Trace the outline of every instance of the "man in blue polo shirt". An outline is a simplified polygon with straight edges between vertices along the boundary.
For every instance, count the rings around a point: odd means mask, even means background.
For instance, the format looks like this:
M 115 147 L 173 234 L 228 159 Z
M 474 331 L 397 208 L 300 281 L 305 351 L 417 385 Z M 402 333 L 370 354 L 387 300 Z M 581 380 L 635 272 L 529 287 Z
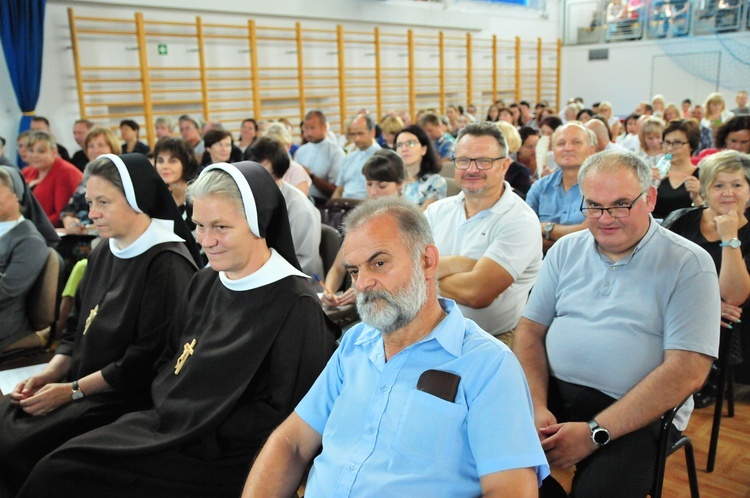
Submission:
M 544 238 L 543 248 L 545 252 L 562 236 L 585 229 L 584 218 L 579 210 L 581 195 L 577 179 L 578 172 L 585 159 L 595 153 L 596 137 L 579 122 L 569 122 L 558 128 L 551 139 L 555 161 L 559 167 L 555 172 L 536 181 L 531 187 L 526 196 L 526 202 L 537 214 L 541 223 L 541 231 Z
M 571 495 L 580 498 L 597 498 L 607 496 L 642 497 L 649 493 L 653 480 L 661 415 L 681 402 L 701 386 L 718 352 L 720 311 L 718 280 L 713 262 L 707 251 L 658 225 L 651 215 L 657 199 L 649 167 L 631 153 L 601 152 L 585 161 L 577 177 L 584 199 L 581 205 L 588 229 L 565 237 L 549 249 L 515 334 L 514 349 L 528 378 L 534 405 L 535 423 L 551 466 L 565 468 L 576 466 Z M 683 431 L 693 406 L 691 398 L 676 415 L 673 431 Z M 549 479 L 540 494 L 545 498 L 558 495 L 547 494 Z
M 250 472 L 243 497 L 291 496 L 310 460 L 315 459 L 305 489 L 305 497 L 419 496 L 432 497 L 483 496 L 537 497 L 539 481 L 549 474 L 534 426 L 529 393 L 518 362 L 507 347 L 464 318 L 453 301 L 437 298 L 437 272 L 439 255 L 423 212 L 416 206 L 399 198 L 363 202 L 346 220 L 345 264 L 357 291 L 357 308 L 363 322 L 349 331 L 320 377 L 292 414 L 269 439 Z

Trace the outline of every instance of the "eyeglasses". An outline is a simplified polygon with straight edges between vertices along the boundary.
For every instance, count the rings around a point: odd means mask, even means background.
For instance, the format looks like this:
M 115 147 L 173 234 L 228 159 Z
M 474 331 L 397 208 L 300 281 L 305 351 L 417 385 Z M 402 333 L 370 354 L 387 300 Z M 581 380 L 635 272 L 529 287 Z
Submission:
M 404 142 L 397 142 L 396 145 L 396 149 L 400 149 L 405 147 L 412 148 L 416 147 L 419 143 L 417 140 L 408 140 Z
M 580 210 L 586 218 L 593 219 L 598 219 L 602 217 L 605 211 L 613 218 L 618 219 L 629 217 L 633 207 L 646 192 L 644 191 L 635 198 L 629 206 L 615 206 L 606 208 L 590 207 L 584 207 L 584 200 L 582 200 Z
M 472 162 L 474 162 L 479 170 L 486 170 L 492 168 L 495 161 L 507 158 L 507 156 L 503 156 L 495 158 L 483 157 L 478 158 L 458 157 L 454 157 L 453 160 L 456 169 L 462 170 L 466 170 L 470 168 Z
M 690 142 L 676 141 L 663 141 L 662 144 L 665 148 L 679 148 L 689 143 Z

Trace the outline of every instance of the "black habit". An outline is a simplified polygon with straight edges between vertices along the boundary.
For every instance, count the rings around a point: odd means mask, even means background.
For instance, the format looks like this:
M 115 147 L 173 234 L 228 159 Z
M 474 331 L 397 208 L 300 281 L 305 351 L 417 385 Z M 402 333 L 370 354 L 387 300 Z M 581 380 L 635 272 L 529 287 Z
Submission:
M 254 274 L 259 274 L 272 265 L 290 270 L 266 273 L 286 275 L 278 279 L 273 278 L 245 290 L 230 289 L 215 270 L 207 267 L 196 274 L 174 316 L 170 344 L 152 386 L 153 409 L 128 414 L 111 424 L 76 437 L 42 460 L 33 470 L 19 496 L 38 497 L 53 489 L 56 497 L 102 496 L 115 497 L 239 497 L 253 459 L 271 432 L 292 412 L 324 367 L 334 349 L 338 328 L 325 317 L 318 299 L 298 272 L 283 200 L 270 175 L 258 165 L 235 165 L 252 187 L 256 205 L 243 197 L 248 218 L 255 216 L 259 230 L 273 251 L 270 261 Z M 232 169 L 228 164 L 218 169 Z
M 155 364 L 167 345 L 169 327 L 174 311 L 196 269 L 191 251 L 194 243 L 191 238 L 183 242 L 171 241 L 141 245 L 142 253 L 117 256 L 112 250 L 112 240 L 103 242 L 91 253 L 88 264 L 76 293 L 74 305 L 56 353 L 71 357 L 71 367 L 66 377 L 58 382 L 71 382 L 99 371 L 113 391 L 85 395 L 82 399 L 68 402 L 45 416 L 30 416 L 5 397 L 0 402 L 0 497 L 5 493 L 11 494 L 22 484 L 34 465 L 45 455 L 73 437 L 115 420 L 124 413 L 151 407 L 149 389 L 156 372 Z M 156 219 L 172 221 L 173 233 L 189 233 L 164 183 L 144 156 L 135 154 L 120 157 L 107 156 L 119 170 L 130 206 Z M 148 234 L 144 234 L 128 248 L 133 249 Z

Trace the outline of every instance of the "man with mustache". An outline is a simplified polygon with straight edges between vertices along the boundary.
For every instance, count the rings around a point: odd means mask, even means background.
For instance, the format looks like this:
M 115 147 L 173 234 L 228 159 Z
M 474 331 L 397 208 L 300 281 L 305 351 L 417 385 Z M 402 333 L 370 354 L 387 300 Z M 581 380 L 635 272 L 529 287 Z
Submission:
M 525 200 L 538 216 L 541 223 L 541 232 L 544 237 L 543 243 L 545 252 L 562 236 L 585 229 L 584 218 L 580 211 L 581 195 L 577 179 L 578 171 L 585 160 L 596 152 L 597 139 L 594 134 L 579 122 L 570 122 L 556 129 L 552 139 L 552 144 L 555 162 L 559 167 L 555 172 L 533 183 Z
M 541 264 L 542 246 L 538 219 L 535 214 L 513 190 L 504 178 L 511 162 L 505 137 L 494 123 L 484 122 L 466 125 L 460 132 L 455 149 L 455 180 L 462 190 L 458 195 L 438 201 L 429 206 L 425 213 L 431 226 L 437 247 L 441 254 L 438 271 L 441 296 L 456 301 L 465 316 L 475 321 L 481 327 L 510 346 L 512 339 L 512 332 L 520 317 L 529 292 Z
M 305 497 L 380 496 L 504 496 L 537 497 L 539 480 L 549 473 L 534 430 L 530 399 L 518 362 L 507 347 L 464 318 L 455 302 L 437 297 L 438 250 L 433 242 L 430 227 L 418 207 L 402 199 L 388 198 L 364 202 L 345 219 L 344 261 L 357 293 L 357 308 L 363 322 L 347 332 L 331 361 L 292 415 L 272 434 L 250 472 L 243 497 L 287 497 L 294 493 L 310 460 L 315 458 L 305 489 Z

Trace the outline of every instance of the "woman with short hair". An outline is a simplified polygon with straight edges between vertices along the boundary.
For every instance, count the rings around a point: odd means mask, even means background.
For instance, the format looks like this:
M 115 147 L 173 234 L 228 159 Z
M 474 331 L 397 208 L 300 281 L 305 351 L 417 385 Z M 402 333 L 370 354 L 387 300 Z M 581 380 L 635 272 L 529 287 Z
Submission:
M 662 134 L 664 152 L 671 155 L 671 166 L 665 177 L 661 179 L 658 189 L 657 201 L 652 215 L 658 219 L 665 219 L 672 211 L 693 205 L 698 206 L 702 204 L 697 167 L 692 164 L 690 157 L 698 146 L 700 139 L 700 133 L 698 125 L 693 120 L 683 119 L 677 119 L 668 123 Z
M 85 197 L 85 182 L 83 178 L 61 213 L 62 224 L 67 234 L 72 235 L 87 235 L 92 223 L 88 216 L 89 207 Z M 118 155 L 122 154 L 121 144 L 111 129 L 103 127 L 94 127 L 88 133 L 84 141 L 84 151 L 89 162 L 104 154 L 114 154 Z
M 725 101 L 720 92 L 713 92 L 708 95 L 703 106 L 705 114 L 700 121 L 700 130 L 701 132 L 700 143 L 697 150 L 699 152 L 705 149 L 714 147 L 714 134 L 719 127 L 735 115 L 726 109 Z
M 75 166 L 59 157 L 57 153 L 57 144 L 54 137 L 47 131 L 35 131 L 30 133 L 26 142 L 28 166 L 21 171 L 23 175 L 51 222 L 56 227 L 62 226 L 60 215 L 80 182 L 83 175 Z
M 638 134 L 640 148 L 636 155 L 644 161 L 650 168 L 655 168 L 658 163 L 664 156 L 664 152 L 662 144 L 663 139 L 664 123 L 660 118 L 652 116 L 644 120 L 640 127 Z
M 198 165 L 192 147 L 186 142 L 180 138 L 170 137 L 164 137 L 157 142 L 154 149 L 154 160 L 156 171 L 168 187 L 183 219 L 192 231 L 196 230 L 191 218 L 191 209 L 187 199 L 187 184 L 198 176 Z
M 750 157 L 737 151 L 727 150 L 711 155 L 700 162 L 700 188 L 702 197 L 706 200 L 706 205 L 682 209 L 674 212 L 664 221 L 664 226 L 702 247 L 710 254 L 716 266 L 722 302 L 721 342 L 729 341 L 730 351 L 730 363 L 736 365 L 743 362 L 743 357 L 750 354 L 750 341 L 747 336 L 750 317 L 744 312 L 750 293 L 750 225 L 747 218 L 746 207 L 750 197 Z M 693 396 L 697 407 L 702 408 L 712 404 L 717 393 L 718 370 L 715 365 L 704 388 Z M 743 383 L 750 383 L 750 368 L 744 364 L 734 368 L 735 376 Z

